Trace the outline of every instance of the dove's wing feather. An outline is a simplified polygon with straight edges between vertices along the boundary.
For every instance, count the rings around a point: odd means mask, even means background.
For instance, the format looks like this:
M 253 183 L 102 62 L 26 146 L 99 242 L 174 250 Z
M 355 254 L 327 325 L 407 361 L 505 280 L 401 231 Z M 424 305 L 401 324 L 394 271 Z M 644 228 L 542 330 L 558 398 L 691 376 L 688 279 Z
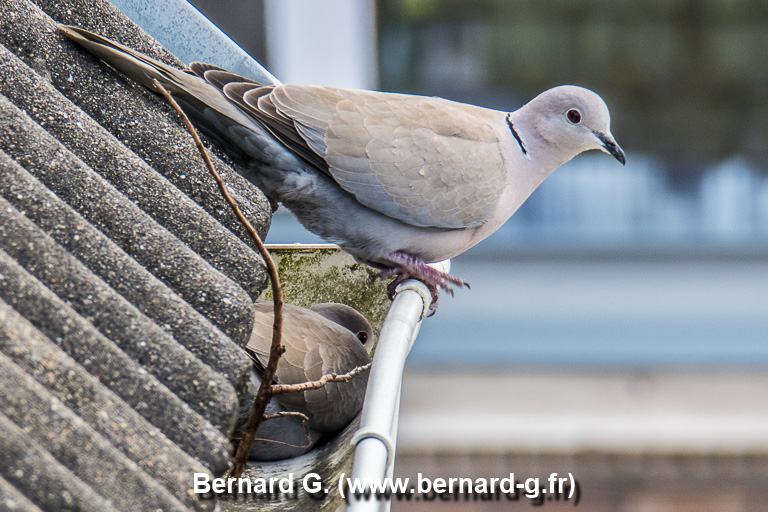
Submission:
M 435 98 L 307 86 L 286 85 L 276 87 L 267 98 L 282 116 L 280 130 L 299 132 L 309 148 L 325 161 L 325 171 L 346 191 L 367 207 L 414 226 L 445 229 L 476 227 L 492 216 L 506 183 L 506 173 L 497 133 L 490 125 L 489 110 Z M 271 127 L 273 118 L 260 119 Z
M 329 177 L 364 206 L 413 226 L 441 229 L 473 228 L 483 224 L 493 215 L 507 182 L 499 138 L 491 123 L 498 120 L 497 112 L 482 108 L 441 99 L 406 95 L 299 85 L 263 86 L 241 76 L 193 62 L 192 69 L 210 84 L 222 90 L 226 97 L 257 121 L 285 146 L 315 169 Z

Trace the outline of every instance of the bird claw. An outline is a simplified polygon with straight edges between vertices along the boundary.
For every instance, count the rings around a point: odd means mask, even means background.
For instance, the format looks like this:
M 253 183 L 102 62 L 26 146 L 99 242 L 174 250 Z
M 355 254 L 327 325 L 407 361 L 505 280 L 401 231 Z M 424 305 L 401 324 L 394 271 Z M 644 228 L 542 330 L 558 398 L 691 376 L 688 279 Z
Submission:
M 431 297 L 431 302 L 428 311 L 427 317 L 431 317 L 436 313 L 439 302 L 439 288 L 431 283 L 424 283 L 430 291 Z M 390 300 L 393 300 L 397 292 L 397 287 L 403 282 L 411 278 L 409 274 L 400 274 L 391 282 L 387 285 L 387 295 Z M 453 291 L 449 286 L 446 291 L 453 296 Z
M 411 278 L 410 274 L 405 273 L 401 273 L 396 276 L 396 278 L 387 285 L 387 295 L 390 300 L 394 300 L 394 298 L 397 292 L 397 287 L 403 282 Z M 387 277 L 387 275 L 381 275 L 386 273 L 382 272 L 376 277 L 384 279 Z
M 429 266 L 421 260 L 405 253 L 397 252 L 390 255 L 390 259 L 398 266 L 380 267 L 381 271 L 374 277 L 384 279 L 396 274 L 396 278 L 387 285 L 387 295 L 392 301 L 397 292 L 397 288 L 400 284 L 409 279 L 415 279 L 424 283 L 430 291 L 432 298 L 427 317 L 435 314 L 439 303 L 440 287 L 454 298 L 454 292 L 453 285 L 471 289 L 468 283 L 457 277 L 440 271 Z
M 432 295 L 432 299 L 426 316 L 429 317 L 433 316 L 437 311 L 439 303 L 439 288 L 432 286 L 427 285 Z M 451 289 L 450 293 L 453 298 L 453 292 Z

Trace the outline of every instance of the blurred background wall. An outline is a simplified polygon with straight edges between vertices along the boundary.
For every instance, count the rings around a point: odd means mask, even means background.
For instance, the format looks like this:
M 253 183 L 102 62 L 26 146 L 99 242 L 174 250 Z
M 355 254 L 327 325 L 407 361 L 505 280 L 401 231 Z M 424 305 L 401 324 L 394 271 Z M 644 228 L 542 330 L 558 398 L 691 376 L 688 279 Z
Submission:
M 283 81 L 368 88 L 439 96 L 512 111 L 546 88 L 570 82 L 599 92 L 611 108 L 614 134 L 628 155 L 626 168 L 600 153 L 579 156 L 550 177 L 501 231 L 453 262 L 453 272 L 471 282 L 472 289 L 443 299 L 439 313 L 424 324 L 407 369 L 398 450 L 397 475 L 503 477 L 512 471 L 524 477 L 572 472 L 582 485 L 582 509 L 600 511 L 768 511 L 768 163 L 768 2 L 763 0 L 528 1 L 516 0 L 274 0 L 192 0 L 201 9 Z M 395 502 L 393 510 L 509 510 L 506 502 Z M 268 242 L 316 241 L 284 211 L 275 218 Z M 547 510 L 573 508 L 573 504 L 546 502 Z

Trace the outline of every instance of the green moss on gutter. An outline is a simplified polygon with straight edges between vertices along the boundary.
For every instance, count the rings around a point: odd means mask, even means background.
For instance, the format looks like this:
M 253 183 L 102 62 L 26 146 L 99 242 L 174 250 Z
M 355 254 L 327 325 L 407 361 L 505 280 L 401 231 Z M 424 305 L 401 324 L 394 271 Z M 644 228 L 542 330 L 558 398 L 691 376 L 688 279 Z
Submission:
M 369 321 L 378 335 L 391 303 L 386 295 L 386 281 L 374 280 L 377 270 L 355 262 L 352 256 L 333 245 L 297 245 L 268 245 L 267 247 L 277 265 L 280 279 L 284 286 L 284 301 L 305 307 L 324 302 L 337 302 L 346 304 L 360 311 Z M 272 297 L 271 286 L 260 297 L 269 301 Z

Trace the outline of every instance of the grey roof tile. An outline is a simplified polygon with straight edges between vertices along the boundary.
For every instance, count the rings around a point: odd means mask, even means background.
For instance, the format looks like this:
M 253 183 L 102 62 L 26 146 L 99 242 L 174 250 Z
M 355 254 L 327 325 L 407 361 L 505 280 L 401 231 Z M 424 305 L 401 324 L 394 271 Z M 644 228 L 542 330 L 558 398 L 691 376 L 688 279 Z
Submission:
M 128 44 L 140 37 L 140 31 L 108 2 L 100 0 L 37 1 L 53 18 L 28 0 L 4 0 L 0 7 L 0 41 L 35 71 L 133 151 L 247 243 L 251 242 L 220 195 L 207 194 L 215 183 L 202 165 L 197 151 L 188 134 L 169 107 L 158 97 L 119 74 L 57 32 L 55 22 L 75 24 Z M 266 233 L 270 217 L 266 199 L 241 176 L 214 157 L 214 163 L 234 195 L 243 198 L 242 211 L 255 226 L 262 226 L 261 236 Z M 145 43 L 134 46 L 151 56 L 169 61 L 167 52 L 158 52 L 157 44 Z M 16 16 L 2 16 L 3 10 Z M 177 59 L 168 63 L 180 64 Z
M 231 232 L 225 229 L 201 207 L 150 167 L 106 130 L 45 81 L 41 81 L 32 70 L 5 48 L 0 48 L 0 91 L 68 149 L 155 220 L 219 270 L 245 288 L 257 294 L 266 279 L 258 254 L 246 250 L 246 245 Z M 203 172 L 202 162 L 197 154 L 196 166 Z M 211 190 L 213 181 L 206 182 L 206 190 Z
M 149 487 L 164 485 L 162 492 L 158 491 L 159 501 L 167 500 L 164 493 L 171 492 L 179 499 L 196 505 L 190 494 L 188 473 L 205 471 L 203 467 L 193 462 L 176 446 L 124 404 L 121 400 L 61 350 L 50 344 L 50 340 L 6 304 L 0 300 L 0 318 L 4 319 L 4 346 L 0 358 L 0 383 L 4 389 L 15 389 L 15 393 L 0 394 L 0 403 L 3 413 L 24 429 L 28 435 L 46 447 L 61 462 L 73 458 L 80 459 L 69 464 L 90 464 L 102 466 L 101 472 L 113 473 L 107 478 L 122 481 L 126 478 L 116 473 L 116 468 L 124 467 L 125 471 L 136 472 L 143 483 L 150 476 L 156 479 Z M 90 453 L 79 445 L 81 438 L 92 441 L 90 445 L 97 444 L 98 453 Z M 47 424 L 51 415 L 57 416 L 66 426 Z M 91 468 L 83 478 L 93 478 L 94 472 Z M 97 487 L 109 484 L 94 482 Z M 83 434 L 70 434 L 74 429 Z
M 0 507 L 4 510 L 10 512 L 40 512 L 40 509 L 30 501 L 17 489 L 6 480 L 0 476 Z
M 234 350 L 232 340 L 225 336 L 204 317 L 122 250 L 113 242 L 84 219 L 0 149 L 0 172 L 5 177 L 0 182 L 0 194 L 56 241 L 125 298 L 154 321 L 205 363 L 225 375 L 239 387 L 246 377 L 243 373 L 243 367 L 247 365 L 248 358 L 243 352 Z
M 121 399 L 135 411 L 116 411 L 109 417 L 122 417 L 138 424 L 140 415 L 186 452 L 204 463 L 214 472 L 221 473 L 226 467 L 228 459 L 228 444 L 219 431 L 201 416 L 196 413 L 176 395 L 110 341 L 4 252 L 0 249 L 0 298 L 17 311 L 23 311 L 26 319 L 62 351 Z M 58 352 L 51 347 L 29 340 L 20 345 L 10 329 L 11 325 L 0 325 L 0 349 L 31 374 L 36 374 L 39 369 L 35 364 L 39 352 Z M 142 444 L 127 447 L 143 453 L 142 458 L 164 452 L 164 440 L 155 436 L 155 432 L 142 423 L 145 434 L 131 434 L 130 439 L 143 438 Z M 97 407 L 101 411 L 109 413 L 115 398 L 110 398 L 106 403 L 94 394 L 86 404 L 78 403 L 75 392 L 65 389 L 57 396 L 74 410 L 84 407 Z M 63 382 L 50 378 L 42 379 L 43 375 L 38 379 L 50 388 L 63 386 Z M 179 468 L 186 466 L 176 461 Z M 78 384 L 81 388 L 91 384 Z
M 33 223 L 4 200 L 0 198 L 0 247 L 61 299 L 70 305 L 81 316 L 85 318 L 129 356 L 135 359 L 150 373 L 199 413 L 224 432 L 228 430 L 234 418 L 236 395 L 232 384 L 203 363 L 143 314 L 46 235 Z M 41 326 L 48 327 L 49 318 L 40 318 Z
M 9 361 L 4 355 L 0 355 L 1 381 L 3 386 L 11 386 L 16 392 L 3 395 L 2 406 L 3 414 L 44 449 L 56 458 L 60 464 L 79 476 L 81 480 L 92 488 L 99 489 L 100 494 L 110 501 L 120 510 L 130 510 L 137 501 L 143 501 L 166 510 L 184 510 L 183 506 L 167 489 L 144 472 L 131 460 L 122 454 L 108 441 L 100 435 L 87 423 L 49 393 L 29 375 Z M 80 400 L 87 399 L 87 390 L 79 390 Z
M 179 294 L 193 307 L 205 315 L 219 328 L 242 345 L 247 344 L 253 312 L 250 307 L 251 301 L 242 288 L 221 274 L 170 233 L 153 221 L 151 217 L 113 187 L 4 96 L 0 95 L 0 148 L 76 210 L 88 221 L 110 238 L 139 263 Z
M 177 66 L 178 61 L 104 0 L 3 0 L 0 4 L 0 507 L 11 510 L 210 510 L 217 506 L 190 493 L 193 472 L 208 471 L 219 477 L 229 465 L 229 434 L 250 363 L 242 351 L 252 328 L 252 301 L 267 284 L 263 262 L 218 192 L 191 139 L 167 105 L 61 37 L 54 21 L 85 26 Z M 224 162 L 214 159 L 234 198 L 263 237 L 272 215 L 266 198 Z
M 4 478 L 31 500 L 45 510 L 95 512 L 119 512 L 108 501 L 79 479 L 74 473 L 69 470 L 0 411 L 0 469 Z

